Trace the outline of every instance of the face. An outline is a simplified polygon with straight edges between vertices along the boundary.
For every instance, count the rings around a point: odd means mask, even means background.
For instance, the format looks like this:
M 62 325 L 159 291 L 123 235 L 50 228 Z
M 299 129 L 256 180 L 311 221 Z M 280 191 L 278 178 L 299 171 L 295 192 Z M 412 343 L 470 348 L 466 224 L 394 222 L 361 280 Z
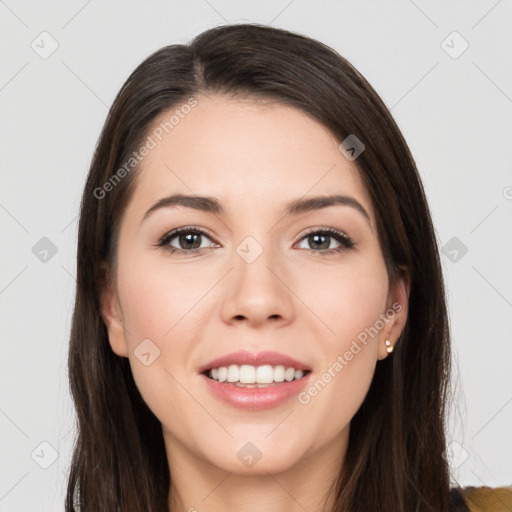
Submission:
M 403 281 L 391 288 L 377 235 L 374 209 L 354 164 L 338 150 L 339 142 L 327 129 L 304 113 L 289 106 L 198 95 L 198 104 L 143 158 L 132 197 L 121 219 L 115 287 L 107 288 L 101 301 L 113 352 L 129 359 L 138 390 L 161 424 L 171 468 L 194 465 L 245 474 L 285 471 L 315 464 L 326 453 L 334 453 L 338 461 L 347 444 L 350 421 L 364 400 L 379 360 L 387 356 L 385 339 L 395 343 L 406 321 L 408 291 Z M 213 382 L 202 370 L 225 366 L 228 380 L 264 380 L 270 374 L 275 383 L 242 387 L 233 382 Z M 351 198 L 335 204 L 286 211 L 292 201 L 335 195 Z M 208 201 L 189 205 L 158 202 L 175 194 L 216 199 L 221 208 L 202 209 Z M 247 359 L 237 355 L 223 362 L 214 360 L 245 350 Z M 156 126 L 170 117 L 167 112 L 154 121 Z M 223 379 L 226 372 L 217 369 L 216 378 Z

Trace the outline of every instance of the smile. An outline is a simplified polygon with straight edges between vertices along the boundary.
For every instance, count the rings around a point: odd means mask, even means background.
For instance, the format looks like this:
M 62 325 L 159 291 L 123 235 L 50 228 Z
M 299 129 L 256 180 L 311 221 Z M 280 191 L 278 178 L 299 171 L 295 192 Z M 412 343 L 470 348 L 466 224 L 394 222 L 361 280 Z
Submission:
M 227 366 L 223 366 L 207 371 L 206 375 L 210 378 L 221 383 L 226 382 L 248 387 L 266 387 L 275 383 L 290 382 L 302 378 L 305 373 L 303 370 L 297 370 L 292 367 L 286 367 L 283 365 L 278 365 L 274 366 L 270 365 L 255 366 L 251 365 L 239 365 L 234 364 Z

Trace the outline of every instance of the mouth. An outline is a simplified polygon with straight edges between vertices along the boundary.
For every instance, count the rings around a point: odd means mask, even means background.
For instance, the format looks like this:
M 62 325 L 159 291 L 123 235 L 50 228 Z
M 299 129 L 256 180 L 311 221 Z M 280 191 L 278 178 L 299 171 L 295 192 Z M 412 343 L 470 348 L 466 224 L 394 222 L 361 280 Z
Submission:
M 202 374 L 209 379 L 220 383 L 248 389 L 255 388 L 266 388 L 275 386 L 279 384 L 297 381 L 306 377 L 312 371 L 307 369 L 297 369 L 293 366 L 277 365 L 263 365 L 257 366 L 245 364 L 242 365 L 232 364 L 228 366 L 221 366 L 205 370 Z
M 285 379 L 281 382 L 272 381 L 263 383 L 259 382 L 249 383 L 240 382 L 240 379 L 232 382 L 218 380 L 219 371 L 222 378 L 224 371 L 219 366 L 217 374 L 217 380 L 212 377 L 215 369 L 209 370 L 200 374 L 202 380 L 206 389 L 212 396 L 231 407 L 241 410 L 252 411 L 260 411 L 274 408 L 280 405 L 286 406 L 292 404 L 291 400 L 304 390 L 311 379 L 311 371 L 297 370 L 297 379 L 293 374 L 293 379 L 289 381 Z M 244 380 L 244 370 L 242 370 L 242 380 Z M 287 377 L 291 378 L 291 369 Z M 278 370 L 278 380 L 279 376 L 280 369 Z M 229 372 L 229 367 L 225 369 Z M 211 372 L 211 376 L 207 375 Z
M 253 352 L 242 350 L 212 360 L 199 368 L 198 372 L 208 392 L 223 403 L 235 408 L 256 411 L 273 408 L 288 402 L 305 388 L 311 379 L 312 368 L 304 363 L 288 355 L 272 351 Z

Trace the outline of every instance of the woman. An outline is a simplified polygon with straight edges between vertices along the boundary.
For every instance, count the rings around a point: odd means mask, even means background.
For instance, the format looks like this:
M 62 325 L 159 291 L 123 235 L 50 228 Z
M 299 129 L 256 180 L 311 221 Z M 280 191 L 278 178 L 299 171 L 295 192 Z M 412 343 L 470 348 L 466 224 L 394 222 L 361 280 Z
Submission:
M 132 73 L 114 101 L 95 152 L 82 199 L 78 245 L 77 292 L 70 343 L 69 377 L 78 417 L 78 433 L 69 480 L 66 510 L 94 511 L 264 510 L 269 511 L 427 511 L 469 510 L 457 488 L 451 489 L 444 424 L 450 366 L 450 337 L 442 276 L 432 221 L 413 157 L 385 105 L 365 79 L 343 58 L 323 44 L 297 34 L 254 24 L 217 27 L 196 37 L 190 44 L 165 47 L 152 55 Z

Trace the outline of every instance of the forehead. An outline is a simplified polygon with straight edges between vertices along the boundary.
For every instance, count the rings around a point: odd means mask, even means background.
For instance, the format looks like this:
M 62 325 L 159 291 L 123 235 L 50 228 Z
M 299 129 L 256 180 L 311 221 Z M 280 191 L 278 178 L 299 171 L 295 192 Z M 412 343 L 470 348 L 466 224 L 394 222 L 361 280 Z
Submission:
M 278 206 L 301 197 L 313 195 L 343 194 L 355 197 L 373 218 L 371 201 L 354 163 L 346 159 L 338 148 L 340 141 L 322 124 L 299 109 L 275 102 L 262 102 L 251 99 L 240 100 L 219 96 L 208 97 L 199 95 L 195 106 L 178 116 L 180 105 L 160 114 L 154 121 L 147 134 L 155 144 L 140 164 L 133 201 L 137 204 L 146 203 L 173 193 L 205 195 L 218 197 L 228 213 L 238 205 L 247 207 Z

